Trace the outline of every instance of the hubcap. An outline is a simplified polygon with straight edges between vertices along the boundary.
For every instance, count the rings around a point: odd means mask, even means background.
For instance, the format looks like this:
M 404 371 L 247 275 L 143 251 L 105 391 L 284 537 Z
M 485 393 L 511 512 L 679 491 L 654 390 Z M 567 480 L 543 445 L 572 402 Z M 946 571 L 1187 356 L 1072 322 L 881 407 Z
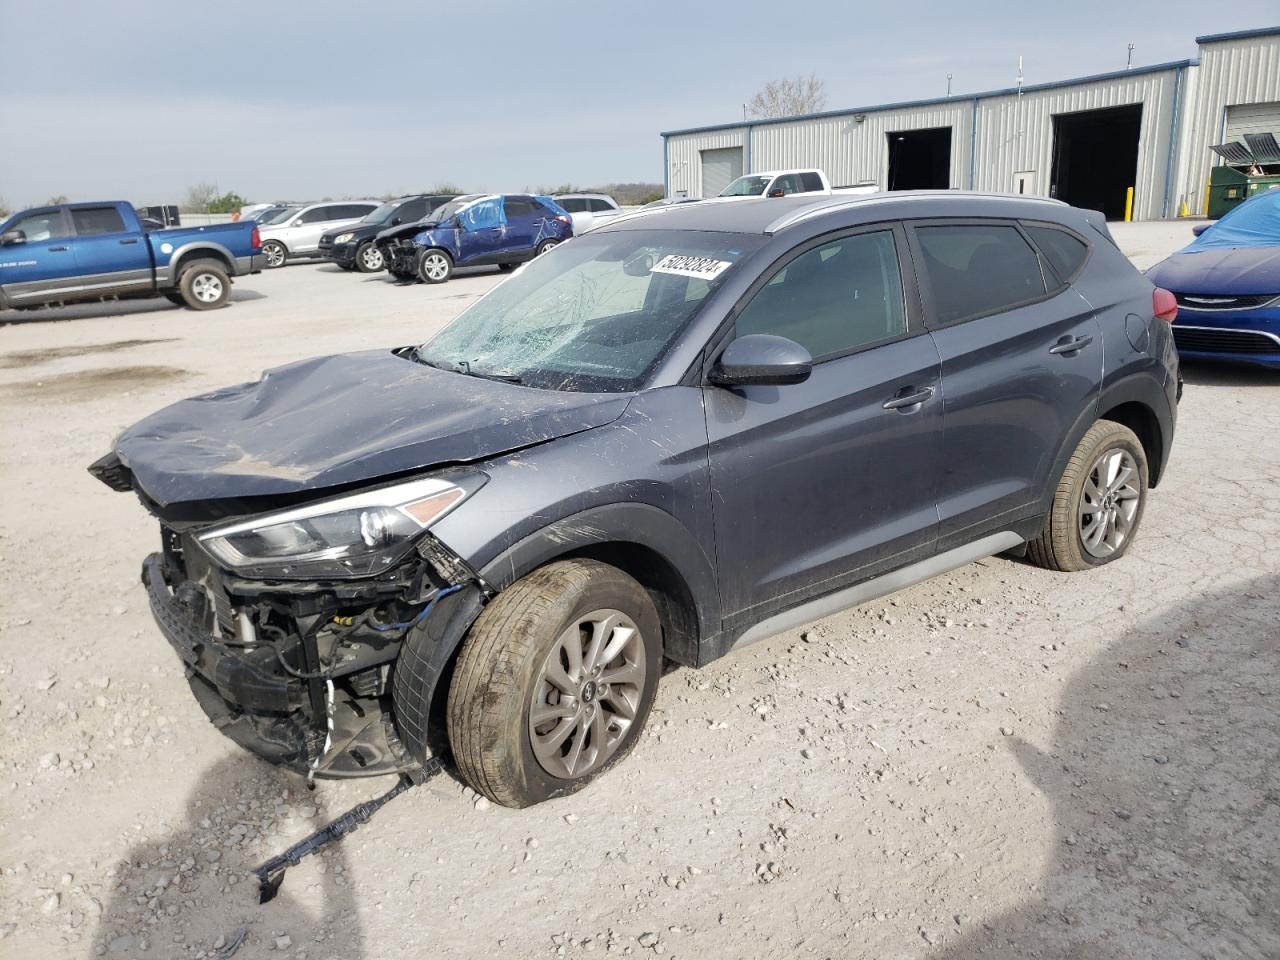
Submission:
M 540 668 L 529 713 L 529 729 L 533 754 L 545 771 L 563 780 L 583 777 L 604 764 L 627 737 L 639 711 L 648 667 L 643 640 L 634 622 L 619 610 L 605 609 L 588 613 L 564 631 L 554 644 Z
M 448 263 L 442 255 L 438 254 L 430 254 L 423 258 L 423 270 L 427 277 L 432 280 L 441 280 L 447 276 L 448 268 Z
M 362 257 L 362 261 L 367 270 L 374 271 L 383 268 L 383 258 L 381 253 L 377 247 L 371 245 L 364 250 Z
M 223 295 L 223 285 L 220 278 L 212 274 L 199 274 L 192 282 L 192 292 L 196 299 L 205 303 L 214 303 Z
M 1127 450 L 1111 449 L 1103 453 L 1094 463 L 1085 482 L 1079 509 L 1079 527 L 1082 544 L 1091 557 L 1106 558 L 1121 549 L 1131 533 L 1141 499 L 1141 479 L 1135 460 Z

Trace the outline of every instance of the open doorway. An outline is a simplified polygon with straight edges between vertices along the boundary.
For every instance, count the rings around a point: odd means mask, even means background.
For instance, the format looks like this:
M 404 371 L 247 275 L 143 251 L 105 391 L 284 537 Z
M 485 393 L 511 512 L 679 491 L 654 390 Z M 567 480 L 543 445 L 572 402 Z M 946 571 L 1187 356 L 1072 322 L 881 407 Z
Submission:
M 1124 218 L 1127 188 L 1135 186 L 1142 112 L 1142 104 L 1055 115 L 1053 162 L 1051 177 L 1051 196 L 1075 206 L 1103 212 L 1107 220 L 1120 220 Z
M 888 133 L 889 161 L 887 186 L 889 190 L 945 189 L 950 188 L 951 127 L 941 127 Z

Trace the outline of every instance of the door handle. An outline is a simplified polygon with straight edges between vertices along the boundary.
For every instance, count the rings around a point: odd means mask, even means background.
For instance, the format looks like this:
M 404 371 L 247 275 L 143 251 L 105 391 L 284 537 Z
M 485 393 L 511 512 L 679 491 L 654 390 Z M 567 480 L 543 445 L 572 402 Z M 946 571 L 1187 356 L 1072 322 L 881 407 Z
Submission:
M 882 406 L 884 410 L 898 410 L 909 413 L 914 412 L 913 408 L 918 407 L 933 396 L 935 390 L 931 387 L 925 387 L 912 393 L 904 395 L 898 395 L 885 402 Z
M 1072 339 L 1059 342 L 1049 349 L 1049 354 L 1060 355 L 1075 353 L 1092 342 L 1093 338 L 1091 335 L 1083 335 Z
M 68 246 L 62 245 L 60 246 L 53 246 L 48 248 L 49 251 L 54 252 L 64 252 L 68 250 Z
M 121 244 L 127 245 L 136 244 L 139 242 L 137 238 L 127 238 L 119 240 L 120 245 Z

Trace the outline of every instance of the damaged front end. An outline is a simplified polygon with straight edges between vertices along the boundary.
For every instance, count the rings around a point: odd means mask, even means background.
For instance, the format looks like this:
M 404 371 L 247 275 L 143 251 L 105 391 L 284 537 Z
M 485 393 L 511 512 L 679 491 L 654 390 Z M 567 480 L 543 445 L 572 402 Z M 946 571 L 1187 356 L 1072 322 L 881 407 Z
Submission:
M 344 778 L 410 772 L 420 767 L 429 752 L 419 723 L 407 748 L 392 718 L 392 675 L 409 635 L 423 631 L 432 612 L 484 591 L 472 570 L 427 531 L 428 525 L 485 482 L 482 474 L 460 471 L 448 480 L 439 476 L 242 518 L 209 523 L 175 519 L 139 491 L 144 504 L 161 519 L 162 550 L 145 558 L 142 577 L 156 624 L 185 665 L 192 693 L 213 724 L 235 742 L 264 759 L 316 778 Z M 117 463 L 103 463 L 94 473 L 118 490 L 123 479 Z

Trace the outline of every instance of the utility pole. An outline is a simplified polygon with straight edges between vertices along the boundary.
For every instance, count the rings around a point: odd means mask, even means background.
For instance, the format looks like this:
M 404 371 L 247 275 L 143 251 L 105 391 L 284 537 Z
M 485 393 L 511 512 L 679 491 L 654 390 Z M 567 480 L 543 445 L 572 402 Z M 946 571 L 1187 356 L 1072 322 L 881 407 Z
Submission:
M 1132 61 L 1133 51 L 1135 47 L 1135 44 L 1131 42 L 1127 46 L 1128 53 L 1126 65 L 1126 70 L 1131 69 L 1132 67 Z
M 950 97 L 952 94 L 952 81 L 953 75 L 949 72 L 947 75 L 947 97 Z
M 748 111 L 747 104 L 743 102 L 742 106 L 743 110 L 743 117 L 745 123 L 748 118 Z

